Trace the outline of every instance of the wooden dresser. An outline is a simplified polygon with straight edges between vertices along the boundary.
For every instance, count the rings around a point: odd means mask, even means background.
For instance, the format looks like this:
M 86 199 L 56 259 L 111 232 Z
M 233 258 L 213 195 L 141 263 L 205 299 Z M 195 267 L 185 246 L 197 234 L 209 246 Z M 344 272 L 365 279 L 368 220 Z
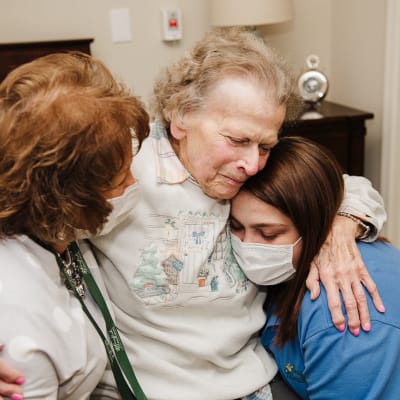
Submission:
M 2 81 L 9 72 L 14 68 L 22 64 L 44 55 L 51 54 L 49 53 L 64 52 L 74 50 L 90 54 L 90 44 L 94 40 L 91 38 L 87 38 L 83 39 L 64 40 L 56 41 L 30 42 L 8 43 L 0 43 L 0 81 Z
M 364 158 L 365 138 L 366 132 L 365 121 L 374 117 L 372 113 L 363 111 L 327 101 L 322 102 L 313 108 L 299 101 L 295 102 L 289 102 L 287 116 L 281 131 L 281 136 L 294 135 L 306 137 L 328 148 L 335 156 L 342 166 L 344 172 L 354 175 L 363 175 L 364 169 Z

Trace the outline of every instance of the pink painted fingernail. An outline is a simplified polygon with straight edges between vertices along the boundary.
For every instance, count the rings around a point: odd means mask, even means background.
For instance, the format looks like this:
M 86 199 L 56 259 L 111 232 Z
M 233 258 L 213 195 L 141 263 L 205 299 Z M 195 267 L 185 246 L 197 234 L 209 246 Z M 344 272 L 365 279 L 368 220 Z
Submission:
M 18 385 L 22 385 L 25 381 L 25 378 L 24 377 L 20 377 L 14 382 Z
M 339 329 L 340 332 L 343 332 L 345 329 L 345 324 L 341 324 L 343 325 L 340 325 L 338 329 Z
M 11 396 L 11 400 L 23 400 L 23 396 L 18 394 L 14 394 Z
M 382 312 L 382 313 L 386 311 L 385 307 L 383 306 L 385 305 L 381 305 L 379 308 L 379 311 Z
M 371 327 L 370 323 L 368 323 L 363 326 L 364 331 L 365 331 L 369 332 L 371 328 Z
M 359 336 L 360 332 L 360 330 L 361 329 L 357 328 L 353 330 L 353 335 L 355 336 Z

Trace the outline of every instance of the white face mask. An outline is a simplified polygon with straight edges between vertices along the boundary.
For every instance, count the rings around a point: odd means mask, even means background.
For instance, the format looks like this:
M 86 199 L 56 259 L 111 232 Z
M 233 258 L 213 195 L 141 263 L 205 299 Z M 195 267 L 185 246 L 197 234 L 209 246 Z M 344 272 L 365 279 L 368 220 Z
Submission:
M 140 195 L 139 184 L 136 182 L 128 187 L 121 196 L 116 197 L 106 200 L 111 204 L 113 208 L 109 215 L 108 214 L 107 220 L 103 226 L 103 228 L 94 235 L 89 232 L 85 230 L 77 230 L 76 233 L 77 239 L 82 239 L 89 238 L 95 236 L 104 236 L 110 232 L 125 219 L 128 215 L 135 207 L 140 199 Z
M 260 244 L 248 243 L 242 242 L 236 235 L 231 234 L 231 241 L 234 255 L 243 271 L 250 280 L 255 283 L 261 285 L 272 285 L 280 283 L 292 277 L 295 272 L 293 265 L 293 248 L 301 241 L 301 236 L 294 244 L 286 245 L 280 245 Z

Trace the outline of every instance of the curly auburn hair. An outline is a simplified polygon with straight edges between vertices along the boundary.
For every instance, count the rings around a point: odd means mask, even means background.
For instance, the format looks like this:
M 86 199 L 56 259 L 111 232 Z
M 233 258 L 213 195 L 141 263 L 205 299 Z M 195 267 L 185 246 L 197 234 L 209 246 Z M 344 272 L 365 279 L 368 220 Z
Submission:
M 226 28 L 213 30 L 194 46 L 193 50 L 169 68 L 164 70 L 155 84 L 151 106 L 152 116 L 160 121 L 168 129 L 173 113 L 180 121 L 186 112 L 200 109 L 204 104 L 209 90 L 220 80 L 229 75 L 241 76 L 255 81 L 266 93 L 269 99 L 278 105 L 286 104 L 293 91 L 293 78 L 284 61 L 256 35 L 240 28 Z
M 132 140 L 135 136 L 139 144 L 149 133 L 149 118 L 141 102 L 122 85 L 116 82 L 109 71 L 99 60 L 80 52 L 47 55 L 12 70 L 0 85 L 0 238 L 20 234 L 28 235 L 50 244 L 57 242 L 61 231 L 66 240 L 75 240 L 75 228 L 82 228 L 94 233 L 102 226 L 111 209 L 103 194 L 132 155 Z

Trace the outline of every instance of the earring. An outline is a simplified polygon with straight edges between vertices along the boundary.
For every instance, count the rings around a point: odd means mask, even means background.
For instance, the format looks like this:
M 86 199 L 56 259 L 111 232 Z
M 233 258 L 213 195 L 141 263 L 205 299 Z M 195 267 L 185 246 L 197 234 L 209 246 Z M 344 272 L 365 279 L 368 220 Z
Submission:
M 58 232 L 56 235 L 57 239 L 61 241 L 65 241 L 66 237 L 64 232 Z

